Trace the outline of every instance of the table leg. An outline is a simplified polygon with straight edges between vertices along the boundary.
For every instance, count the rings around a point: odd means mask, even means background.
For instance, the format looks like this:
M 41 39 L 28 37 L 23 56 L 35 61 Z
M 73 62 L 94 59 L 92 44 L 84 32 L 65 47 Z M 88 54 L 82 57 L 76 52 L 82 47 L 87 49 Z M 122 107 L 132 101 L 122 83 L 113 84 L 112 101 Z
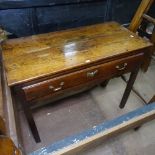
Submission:
M 109 82 L 110 79 L 104 81 L 100 84 L 101 86 L 102 87 L 106 87 Z
M 136 68 L 133 72 L 132 71 L 128 82 L 124 93 L 120 104 L 119 106 L 121 109 L 124 108 L 125 105 L 129 96 L 132 89 L 133 85 L 135 81 L 140 68 L 140 65 L 137 67 Z
M 152 98 L 147 104 L 151 104 L 151 103 L 155 102 L 155 94 Z
M 26 118 L 29 125 L 29 127 L 35 140 L 37 143 L 41 142 L 41 141 L 38 130 L 35 123 L 32 113 L 30 106 L 28 105 L 25 99 L 25 97 L 24 93 L 21 93 L 21 94 L 20 98 L 21 97 L 20 101 L 23 107 L 24 113 Z

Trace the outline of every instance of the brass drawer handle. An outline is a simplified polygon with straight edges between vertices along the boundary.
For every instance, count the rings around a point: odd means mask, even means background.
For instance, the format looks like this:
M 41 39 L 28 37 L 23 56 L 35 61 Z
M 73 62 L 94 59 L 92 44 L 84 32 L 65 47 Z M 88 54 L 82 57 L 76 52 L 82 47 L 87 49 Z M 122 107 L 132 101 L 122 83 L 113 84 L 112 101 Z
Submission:
M 54 86 L 50 85 L 49 88 L 50 89 L 54 91 L 55 92 L 59 91 L 63 88 L 64 82 L 61 82 L 60 85 L 60 87 L 54 88 Z
M 89 72 L 87 73 L 87 77 L 94 77 L 98 72 L 98 70 L 94 70 L 96 71 Z
M 125 70 L 127 66 L 127 63 L 122 64 L 124 65 L 118 65 L 117 64 L 116 69 L 120 71 L 122 70 Z
M 55 92 L 56 92 L 62 89 L 62 87 L 59 87 L 52 90 Z

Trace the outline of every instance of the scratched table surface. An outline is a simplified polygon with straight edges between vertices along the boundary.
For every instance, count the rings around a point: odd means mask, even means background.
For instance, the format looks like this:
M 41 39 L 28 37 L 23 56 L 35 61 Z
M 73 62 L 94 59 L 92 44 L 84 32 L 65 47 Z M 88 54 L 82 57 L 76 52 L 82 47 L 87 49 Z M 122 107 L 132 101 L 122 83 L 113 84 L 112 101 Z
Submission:
M 91 63 L 96 61 L 123 54 L 131 52 L 135 50 L 142 49 L 151 46 L 151 43 L 139 37 L 135 34 L 123 27 L 119 24 L 115 22 L 108 22 L 108 23 L 92 25 L 63 31 L 49 33 L 37 35 L 15 39 L 8 40 L 2 44 L 3 53 L 3 60 L 7 78 L 8 85 L 11 86 L 24 82 L 36 79 L 42 77 L 51 75 L 67 70 L 72 69 L 78 66 L 83 66 L 87 63 Z

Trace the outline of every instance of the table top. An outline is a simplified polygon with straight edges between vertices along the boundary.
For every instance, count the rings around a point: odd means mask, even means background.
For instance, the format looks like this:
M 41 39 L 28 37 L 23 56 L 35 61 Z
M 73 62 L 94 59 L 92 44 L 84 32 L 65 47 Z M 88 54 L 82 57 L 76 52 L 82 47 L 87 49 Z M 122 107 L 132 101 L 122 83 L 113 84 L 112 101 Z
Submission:
M 115 22 L 110 22 L 106 23 L 88 26 L 62 31 L 36 35 L 16 39 L 12 39 L 5 41 L 2 45 L 2 49 L 3 61 L 7 77 L 8 85 L 11 86 L 42 77 L 51 75 L 71 69 L 78 67 L 83 66 L 87 64 L 119 55 L 132 52 L 141 49 L 153 46 L 150 42 L 139 37 L 135 34 L 130 31 L 119 24 Z

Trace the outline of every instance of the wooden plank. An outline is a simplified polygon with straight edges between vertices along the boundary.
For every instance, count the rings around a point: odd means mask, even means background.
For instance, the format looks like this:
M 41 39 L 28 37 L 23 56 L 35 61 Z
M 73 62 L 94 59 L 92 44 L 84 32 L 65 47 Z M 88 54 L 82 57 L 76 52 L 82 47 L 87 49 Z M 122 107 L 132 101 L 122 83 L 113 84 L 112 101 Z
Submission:
M 149 104 L 153 102 L 155 102 L 155 94 L 148 103 Z
M 0 62 L 0 116 L 2 116 L 3 118 L 4 113 L 3 109 L 4 111 L 3 107 L 3 104 L 2 91 L 1 78 L 1 59 Z M 1 49 L 0 51 L 0 58 L 1 56 Z
M 24 154 L 25 152 L 24 147 L 23 149 L 23 144 L 21 136 L 21 133 L 19 121 L 17 117 L 17 110 L 15 106 L 14 105 L 10 89 L 7 84 L 6 76 L 4 71 L 3 64 L 2 65 L 2 81 L 3 97 L 3 102 L 5 106 L 4 109 L 5 107 L 5 115 L 6 121 L 7 135 L 13 142 L 15 146 L 19 149 L 21 154 Z
M 11 138 L 17 147 L 19 144 L 17 133 L 16 123 L 15 120 L 15 116 L 14 112 L 12 99 L 10 90 L 7 84 L 5 73 L 3 70 L 3 67 L 2 69 L 2 80 L 3 96 L 4 99 L 3 100 L 5 107 L 6 111 L 5 112 L 5 116 L 7 120 L 6 127 L 7 125 L 8 135 Z
M 143 18 L 149 21 L 149 22 L 154 24 L 155 26 L 155 19 L 150 16 L 146 14 L 143 14 Z
M 29 154 L 30 155 L 42 155 L 46 154 L 51 155 L 74 155 L 79 152 L 91 147 L 94 145 L 98 144 L 107 138 L 111 137 L 130 129 L 138 126 L 153 119 L 155 119 L 155 103 L 153 103 L 128 113 L 112 120 L 103 123 L 95 127 L 80 133 L 76 135 L 71 136 L 55 143 L 46 147 L 40 149 L 36 151 Z
M 152 34 L 151 40 L 154 45 L 154 50 L 155 48 L 155 29 L 154 27 Z
M 138 28 L 141 23 L 143 18 L 143 14 L 146 13 L 147 13 L 147 12 L 154 1 L 155 0 L 142 0 L 142 1 L 138 9 L 137 10 L 137 11 L 133 18 L 129 27 L 129 31 L 130 30 L 134 32 L 136 32 Z
M 3 104 L 2 91 L 1 83 L 0 84 L 0 116 L 2 116 L 3 118 L 4 114 L 4 110 L 3 107 L 4 109 Z M 1 72 L 0 71 L 0 76 L 1 76 Z M 0 83 L 1 81 L 1 77 L 0 78 Z
M 2 68 L 1 70 L 2 65 L 1 64 L 1 59 L 0 61 L 0 135 L 6 135 L 7 133 L 5 124 L 4 119 L 5 121 L 4 114 L 4 105 L 3 101 L 2 86 L 2 79 L 1 77 L 2 73 L 1 72 Z M 0 44 L 2 40 L 1 39 L 1 32 L 3 32 L 0 28 Z M 1 48 L 0 50 L 0 58 L 1 56 Z
M 7 84 L 5 78 L 5 77 L 3 74 L 3 70 L 1 60 L 0 61 L 0 155 L 12 155 L 12 154 L 16 155 L 20 155 L 22 154 L 20 150 L 18 150 L 16 146 L 20 147 L 19 146 L 19 142 L 17 139 L 16 127 L 15 124 L 13 110 L 11 96 L 10 92 L 8 90 Z M 1 54 L 1 49 L 0 52 Z M 5 118 L 5 123 L 4 121 Z M 13 140 L 10 139 L 12 138 Z M 6 128 L 7 126 L 7 130 Z M 14 143 L 15 141 L 15 145 Z M 9 136 L 11 137 L 8 137 Z

